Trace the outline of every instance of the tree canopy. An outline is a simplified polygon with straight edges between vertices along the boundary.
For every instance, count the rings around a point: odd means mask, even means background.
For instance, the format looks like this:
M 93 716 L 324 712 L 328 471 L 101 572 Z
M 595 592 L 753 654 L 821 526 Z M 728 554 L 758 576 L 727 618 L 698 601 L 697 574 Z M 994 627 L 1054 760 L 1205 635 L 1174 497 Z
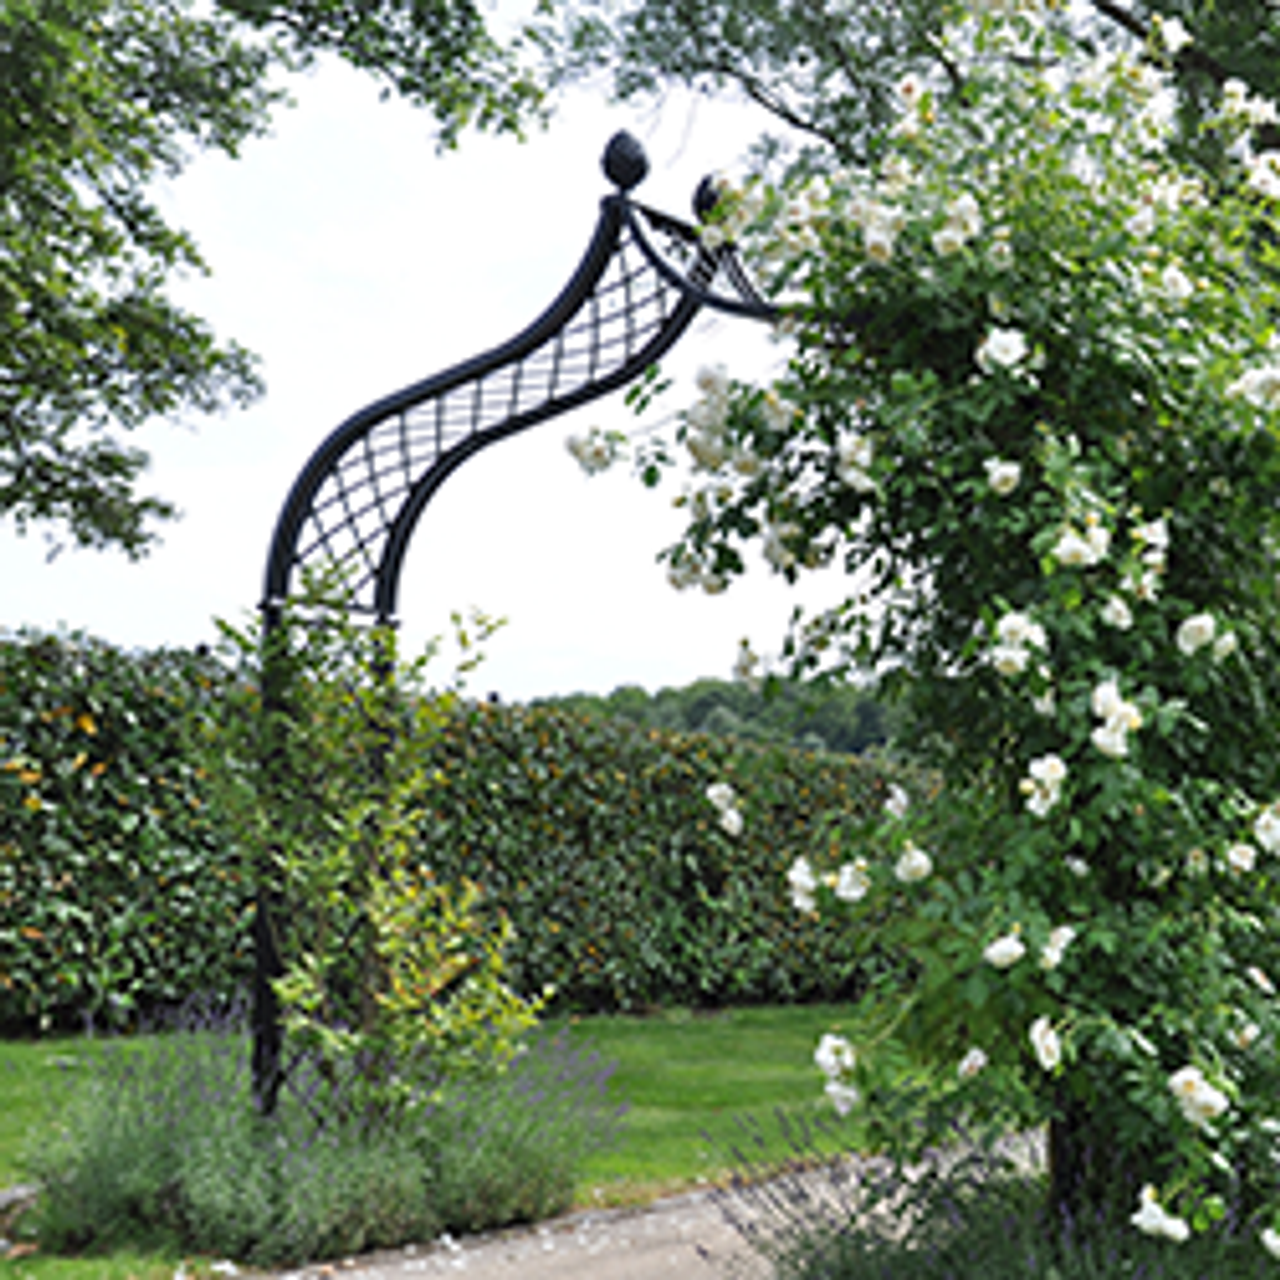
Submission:
M 199 8 L 183 0 L 9 0 L 0 13 L 0 357 L 0 509 L 22 532 L 34 525 L 85 546 L 115 546 L 138 556 L 154 537 L 154 521 L 174 516 L 171 503 L 139 491 L 147 456 L 122 435 L 150 419 L 247 403 L 263 390 L 253 356 L 233 342 L 220 342 L 207 322 L 176 305 L 167 293 L 176 275 L 207 270 L 192 237 L 167 222 L 153 197 L 153 181 L 179 173 L 194 149 L 211 148 L 234 156 L 247 140 L 265 132 L 272 111 L 286 100 L 275 72 L 296 69 L 328 52 L 378 76 L 387 89 L 431 110 L 442 145 L 451 145 L 466 126 L 517 131 L 539 111 L 540 91 L 519 64 L 518 41 L 502 47 L 490 37 L 477 7 L 466 0 L 385 0 L 356 6 L 331 0 L 226 0 Z
M 659 94 L 676 83 L 709 94 L 734 92 L 765 110 L 790 142 L 812 142 L 834 151 L 847 161 L 866 161 L 869 146 L 895 118 L 894 86 L 905 73 L 932 65 L 958 90 L 962 75 L 940 36 L 960 5 L 932 0 L 897 0 L 890 4 L 852 5 L 826 0 L 571 0 L 553 6 L 545 19 L 557 82 L 605 77 L 621 100 Z M 1055 4 L 1058 24 L 1089 48 L 1144 41 L 1157 19 L 1174 19 L 1195 26 L 1196 41 L 1181 51 L 1174 67 L 1190 121 L 1201 117 L 1228 79 L 1239 78 L 1257 92 L 1274 98 L 1280 88 L 1280 13 L 1266 0 L 1090 0 L 1084 5 Z
M 856 754 L 890 746 L 894 713 L 869 690 L 850 683 L 816 691 L 788 682 L 777 682 L 767 690 L 738 681 L 704 677 L 681 687 L 664 687 L 651 694 L 638 685 L 622 685 L 607 695 L 575 694 L 537 700 L 535 705 L 551 705 L 580 714 L 626 720 L 645 727 L 685 733 L 705 733 L 751 741 L 786 745 L 801 749 Z

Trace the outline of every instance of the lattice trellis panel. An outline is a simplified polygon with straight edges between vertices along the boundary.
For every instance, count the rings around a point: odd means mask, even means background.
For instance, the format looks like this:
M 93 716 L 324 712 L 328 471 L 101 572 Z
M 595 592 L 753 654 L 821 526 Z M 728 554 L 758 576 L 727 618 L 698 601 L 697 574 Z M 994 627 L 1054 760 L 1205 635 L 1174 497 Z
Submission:
M 703 305 L 764 319 L 773 313 L 755 294 L 730 249 L 705 250 L 692 227 L 635 203 L 622 191 L 605 199 L 591 244 L 571 282 L 543 316 L 511 342 L 373 404 L 344 422 L 317 450 L 297 480 L 278 522 L 268 565 L 265 601 L 269 620 L 282 607 L 302 566 L 336 572 L 351 593 L 351 609 L 383 623 L 395 620 L 399 574 L 412 532 L 432 495 L 457 466 L 486 445 L 551 418 L 625 385 L 672 346 Z M 730 293 L 712 292 L 719 280 L 727 282 Z

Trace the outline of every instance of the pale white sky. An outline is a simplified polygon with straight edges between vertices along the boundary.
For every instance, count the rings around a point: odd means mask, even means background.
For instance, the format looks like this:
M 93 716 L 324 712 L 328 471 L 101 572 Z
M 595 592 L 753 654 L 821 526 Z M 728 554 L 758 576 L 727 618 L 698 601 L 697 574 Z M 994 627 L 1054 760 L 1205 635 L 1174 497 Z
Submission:
M 128 646 L 187 645 L 214 638 L 213 617 L 244 621 L 259 601 L 269 537 L 289 486 L 316 443 L 362 405 L 503 342 L 527 325 L 553 300 L 579 262 L 608 186 L 598 160 L 611 133 L 625 126 L 645 142 L 652 169 L 639 194 L 647 203 L 683 217 L 702 174 L 732 167 L 760 123 L 746 108 L 671 98 L 660 111 L 616 109 L 584 94 L 569 102 L 549 132 L 528 143 L 469 137 L 455 154 L 435 154 L 427 117 L 395 101 L 381 102 L 371 80 L 334 63 L 294 85 L 299 106 L 279 113 L 273 137 L 250 144 L 239 161 L 202 156 L 166 193 L 172 219 L 192 232 L 213 268 L 213 278 L 184 283 L 181 300 L 263 357 L 268 395 L 249 410 L 178 426 L 156 423 L 136 435 L 154 459 L 146 488 L 178 502 L 185 518 L 163 531 L 163 544 L 137 564 L 120 554 L 68 550 L 49 563 L 43 541 L 0 520 L 0 627 L 73 628 Z M 598 424 L 633 431 L 639 424 L 618 396 L 489 448 L 448 480 L 420 523 L 401 581 L 400 607 L 409 645 L 446 630 L 449 612 L 477 606 L 507 619 L 472 687 L 510 700 L 636 683 L 651 688 L 729 672 L 741 636 L 771 648 L 799 594 L 759 565 L 723 597 L 673 591 L 653 557 L 680 528 L 672 483 L 650 493 L 623 469 L 588 480 L 563 448 L 567 434 Z M 666 366 L 689 386 L 700 363 L 724 363 L 733 375 L 752 376 L 777 353 L 749 320 L 707 317 L 682 339 Z M 842 584 L 831 579 L 804 592 L 809 603 L 834 602 Z

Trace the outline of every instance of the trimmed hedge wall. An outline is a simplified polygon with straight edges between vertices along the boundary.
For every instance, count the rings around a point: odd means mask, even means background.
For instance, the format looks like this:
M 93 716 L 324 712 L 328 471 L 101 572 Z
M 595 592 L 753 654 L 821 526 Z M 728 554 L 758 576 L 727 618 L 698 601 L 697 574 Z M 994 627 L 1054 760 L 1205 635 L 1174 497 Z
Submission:
M 509 911 L 519 936 L 511 960 L 515 984 L 531 991 L 551 983 L 563 1001 L 592 1009 L 635 1009 L 667 1002 L 709 1004 L 833 998 L 852 994 L 858 985 L 847 937 L 840 925 L 802 918 L 790 904 L 783 879 L 790 863 L 810 845 L 808 814 L 825 809 L 860 810 L 883 801 L 880 774 L 846 756 L 818 756 L 702 735 L 679 735 L 547 709 L 478 705 L 465 708 L 447 729 L 439 757 L 441 783 L 431 798 L 434 821 L 425 837 L 424 856 L 443 878 L 470 875 Z M 738 838 L 722 832 L 705 791 L 712 782 L 727 781 L 741 798 L 746 827 Z
M 787 899 L 783 877 L 794 856 L 810 847 L 808 815 L 832 808 L 859 810 L 881 801 L 879 773 L 847 756 L 817 756 L 700 735 L 675 735 L 546 708 L 463 704 L 449 722 L 437 747 L 421 859 L 441 878 L 472 877 L 512 918 L 518 937 L 509 959 L 512 981 L 528 993 L 553 985 L 558 1008 L 634 1010 L 665 1003 L 715 1004 L 840 998 L 856 992 L 858 976 L 840 926 L 798 916 Z M 89 638 L 24 632 L 0 640 L 0 1031 L 11 1033 L 77 1025 L 80 1018 L 124 1024 L 195 993 L 229 994 L 249 977 L 249 888 L 223 841 L 197 769 L 184 757 L 184 719 L 194 702 L 216 697 L 225 672 L 206 656 L 176 651 L 130 654 Z M 746 826 L 738 838 L 722 831 L 705 789 L 717 780 L 730 782 L 740 797 Z
M 249 972 L 247 886 L 227 858 L 193 766 L 185 759 L 182 726 L 192 700 L 216 695 L 219 667 L 191 653 L 164 651 L 135 655 L 80 635 L 58 636 L 25 631 L 0 641 L 0 1031 L 75 1026 L 82 1017 L 114 1025 L 197 992 L 227 992 L 244 982 Z

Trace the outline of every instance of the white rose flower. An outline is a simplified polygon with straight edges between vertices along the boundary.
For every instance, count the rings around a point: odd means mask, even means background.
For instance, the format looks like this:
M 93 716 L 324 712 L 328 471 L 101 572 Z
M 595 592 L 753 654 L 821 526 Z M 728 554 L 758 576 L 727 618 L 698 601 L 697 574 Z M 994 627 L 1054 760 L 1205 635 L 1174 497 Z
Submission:
M 1133 624 L 1133 615 L 1126 601 L 1120 596 L 1112 593 L 1101 611 L 1100 617 L 1102 621 L 1119 630 L 1129 630 Z
M 984 959 L 993 966 L 1002 969 L 1009 968 L 1025 955 L 1026 947 L 1015 932 L 1002 936 L 990 943 L 983 951 Z
M 1069 856 L 1064 859 L 1065 868 L 1078 879 L 1083 879 L 1091 873 L 1091 869 L 1087 861 L 1076 856 Z
M 1113 678 L 1099 684 L 1093 691 L 1091 699 L 1092 710 L 1105 722 L 1093 730 L 1091 738 L 1096 748 L 1105 754 L 1114 758 L 1122 758 L 1128 754 L 1127 732 L 1140 728 L 1143 723 L 1141 713 L 1135 704 L 1124 700 L 1119 691 L 1117 681 Z
M 1167 17 L 1157 14 L 1155 20 L 1161 40 L 1165 48 L 1170 54 L 1175 55 L 1183 48 L 1193 42 L 1193 37 L 1179 17 Z
M 1280 854 L 1280 800 L 1259 813 L 1253 825 L 1253 833 L 1259 844 L 1267 853 Z
M 827 1082 L 823 1091 L 832 1102 L 838 1114 L 842 1117 L 848 1114 L 860 1101 L 860 1094 L 855 1087 L 844 1084 L 837 1080 L 832 1079 Z
M 1042 968 L 1051 970 L 1058 968 L 1066 949 L 1077 935 L 1077 930 L 1071 925 L 1060 925 L 1051 930 L 1049 937 L 1041 953 L 1040 963 Z
M 1242 397 L 1259 409 L 1269 411 L 1280 407 L 1280 364 L 1247 371 L 1225 389 L 1228 397 Z
M 897 85 L 897 92 L 904 102 L 911 106 L 916 106 L 925 91 L 925 85 L 921 77 L 914 73 L 907 73 Z
M 1026 669 L 1030 658 L 1029 650 L 1018 645 L 998 644 L 990 650 L 989 659 L 993 667 L 1002 675 L 1008 677 L 1019 674 Z
M 769 564 L 777 571 L 784 571 L 795 566 L 797 559 L 795 554 L 786 546 L 785 538 L 794 537 L 798 530 L 794 524 L 787 522 L 779 525 L 770 525 L 766 527 L 762 543 L 762 553 Z
M 1131 1223 L 1143 1233 L 1182 1242 L 1189 1238 L 1190 1232 L 1188 1224 L 1183 1220 L 1170 1214 L 1159 1205 L 1155 1188 L 1147 1184 L 1142 1190 L 1138 1209 L 1130 1218 Z
M 1230 846 L 1226 851 L 1224 858 L 1225 869 L 1233 874 L 1240 875 L 1247 874 L 1253 870 L 1256 862 L 1256 852 L 1251 845 L 1243 843 L 1237 843 Z
M 957 1075 L 962 1080 L 971 1079 L 981 1072 L 988 1063 L 988 1057 L 982 1049 L 974 1047 L 970 1049 L 961 1060 L 957 1067 Z
M 708 786 L 705 792 L 706 798 L 715 808 L 722 811 L 733 807 L 736 801 L 736 797 L 732 787 L 724 782 L 717 782 Z
M 918 882 L 928 877 L 932 870 L 932 861 L 928 854 L 908 841 L 895 867 L 895 875 L 900 882 L 907 883 Z
M 1273 1257 L 1280 1260 L 1280 1230 L 1269 1227 L 1264 1229 L 1260 1232 L 1259 1239 L 1264 1249 Z
M 1061 564 L 1074 567 L 1090 567 L 1096 564 L 1099 558 L 1093 545 L 1077 531 L 1068 527 L 1063 531 L 1051 552 L 1052 556 Z
M 998 496 L 1005 496 L 1013 491 L 1021 480 L 1021 466 L 1016 462 L 992 458 L 985 460 L 983 464 L 987 474 L 988 485 Z
M 1257 966 L 1249 966 L 1245 972 L 1258 988 L 1268 995 L 1274 995 L 1276 990 L 1274 984 L 1267 973 Z
M 1031 619 L 1026 613 L 1011 611 L 1003 616 L 997 624 L 996 631 L 1000 642 L 1012 645 L 1028 645 L 1044 649 L 1047 645 L 1047 637 L 1043 627 Z
M 1057 754 L 1050 753 L 1031 761 L 1028 767 L 1028 776 L 1020 781 L 1020 790 L 1027 798 L 1025 803 L 1028 810 L 1038 817 L 1045 817 L 1061 798 L 1061 786 L 1067 772 L 1067 766 Z
M 1195 293 L 1195 286 L 1189 277 L 1175 264 L 1169 264 L 1164 269 L 1161 275 L 1161 289 L 1165 296 L 1175 303 L 1181 303 L 1186 301 Z
M 1093 553 L 1094 558 L 1093 563 L 1097 563 L 1106 557 L 1110 545 L 1111 535 L 1109 530 L 1099 522 L 1095 515 L 1087 518 L 1084 538 Z
M 870 887 L 870 880 L 867 874 L 867 865 L 864 859 L 858 859 L 851 863 L 844 864 L 839 870 L 833 890 L 838 899 L 848 902 L 857 902 L 866 895 Z
M 932 234 L 932 243 L 935 250 L 940 256 L 948 256 L 957 252 L 964 246 L 966 239 L 964 232 L 959 226 L 952 222 L 947 222 Z
M 858 492 L 870 492 L 876 488 L 875 480 L 870 474 L 874 453 L 873 443 L 866 436 L 854 435 L 841 444 L 837 452 L 836 473 L 841 482 Z
M 1167 519 L 1162 517 L 1155 520 L 1135 527 L 1132 532 L 1133 537 L 1144 544 L 1147 549 L 1163 553 L 1167 552 L 1169 544 L 1169 536 Z
M 738 653 L 733 668 L 733 676 L 735 680 L 751 687 L 759 685 L 759 680 L 755 673 L 760 661 L 759 657 L 752 648 L 748 640 L 744 639 L 739 642 Z
M 1117 721 L 1108 721 L 1093 730 L 1091 734 L 1093 745 L 1102 753 L 1114 759 L 1122 759 L 1128 756 L 1128 738 L 1124 726 Z
M 705 248 L 712 251 L 722 248 L 728 240 L 725 230 L 722 226 L 716 223 L 712 223 L 701 226 L 698 232 L 700 240 Z
M 1153 569 L 1142 574 L 1133 584 L 1133 590 L 1136 597 L 1140 600 L 1152 602 L 1157 599 L 1160 587 L 1160 583 L 1157 571 Z
M 790 888 L 792 903 L 797 911 L 810 912 L 816 909 L 815 893 L 818 883 L 811 866 L 805 857 L 801 856 L 794 861 L 786 876 Z
M 1126 228 L 1134 237 L 1144 239 L 1150 236 L 1155 229 L 1156 221 L 1156 213 L 1154 207 L 1149 204 L 1143 204 L 1125 223 Z
M 566 441 L 566 448 L 588 475 L 594 475 L 607 469 L 618 458 L 620 450 L 619 445 L 620 438 L 613 433 L 607 433 L 596 427 L 592 427 L 585 436 L 570 435 Z
M 975 354 L 976 363 L 983 372 L 989 374 L 997 368 L 1011 369 L 1025 359 L 1030 351 L 1026 336 L 1016 329 L 994 326 L 981 342 Z
M 1199 1128 L 1210 1131 L 1212 1121 L 1224 1113 L 1230 1106 L 1227 1096 L 1208 1082 L 1199 1068 L 1188 1064 L 1169 1077 L 1168 1084 L 1186 1119 Z
M 713 400 L 720 401 L 727 397 L 730 385 L 727 371 L 723 365 L 701 366 L 695 376 L 695 384 L 701 394 Z
M 1255 1022 L 1247 1022 L 1231 1033 L 1231 1040 L 1241 1051 L 1247 1051 L 1257 1040 L 1261 1033 L 1261 1028 Z
M 1061 1046 L 1059 1038 L 1047 1016 L 1041 1016 L 1032 1023 L 1029 1034 L 1033 1049 L 1040 1065 L 1046 1071 L 1053 1071 L 1061 1061 Z
M 901 819 L 905 814 L 909 806 L 909 794 L 899 785 L 894 783 L 889 785 L 889 794 L 884 805 L 885 811 L 895 818 Z
M 856 1054 L 846 1037 L 824 1032 L 814 1053 L 814 1060 L 819 1069 L 831 1079 L 837 1078 L 846 1071 L 852 1070 L 856 1062 Z
M 1091 707 L 1095 715 L 1101 718 L 1110 719 L 1116 716 L 1118 708 L 1123 704 L 1123 700 L 1119 692 L 1118 683 L 1113 677 L 1100 683 L 1093 690 L 1091 696 Z
M 720 811 L 719 824 L 724 831 L 732 837 L 736 837 L 741 834 L 744 826 L 744 820 L 740 811 L 734 808 L 728 808 Z
M 887 264 L 892 259 L 895 240 L 895 231 L 885 222 L 877 220 L 868 223 L 864 228 L 864 249 L 867 255 L 872 261 L 882 265 Z
M 1068 771 L 1066 763 L 1055 753 L 1049 753 L 1032 761 L 1028 769 L 1029 775 L 1036 781 L 1047 787 L 1058 788 L 1065 779 Z
M 1238 648 L 1238 638 L 1234 632 L 1225 632 L 1214 639 L 1212 650 L 1212 654 L 1215 661 L 1220 662 L 1234 654 Z
M 1180 624 L 1175 637 L 1178 649 L 1186 656 L 1191 656 L 1200 648 L 1213 642 L 1216 630 L 1215 620 L 1211 614 L 1201 613 L 1187 618 Z
M 977 201 L 971 193 L 965 192 L 947 205 L 947 213 L 949 221 L 955 224 L 968 239 L 980 234 L 982 228 L 981 211 Z

